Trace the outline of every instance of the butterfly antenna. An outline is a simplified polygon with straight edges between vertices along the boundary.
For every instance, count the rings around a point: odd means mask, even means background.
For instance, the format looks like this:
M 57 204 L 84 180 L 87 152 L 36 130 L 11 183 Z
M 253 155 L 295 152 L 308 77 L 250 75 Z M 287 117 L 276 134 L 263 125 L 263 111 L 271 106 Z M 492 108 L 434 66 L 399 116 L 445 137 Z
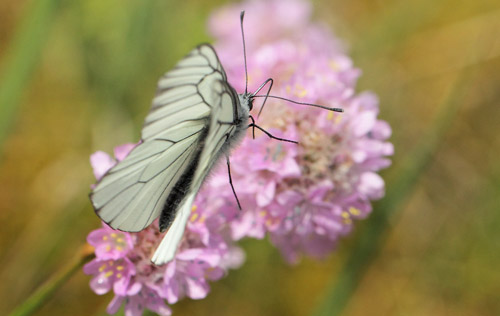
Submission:
M 241 30 L 243 45 L 244 64 L 245 70 L 245 94 L 249 93 L 248 92 L 248 76 L 247 67 L 246 48 L 245 39 L 244 34 L 243 23 L 245 11 L 241 11 L 240 16 L 240 22 Z
M 344 110 L 340 108 L 334 108 L 316 104 L 310 103 L 300 102 L 285 98 L 277 96 L 267 94 L 265 95 L 254 95 L 254 97 L 264 97 L 265 99 L 270 98 L 278 99 L 290 102 L 296 104 L 301 105 L 305 105 L 320 108 L 331 111 L 338 112 L 344 112 Z

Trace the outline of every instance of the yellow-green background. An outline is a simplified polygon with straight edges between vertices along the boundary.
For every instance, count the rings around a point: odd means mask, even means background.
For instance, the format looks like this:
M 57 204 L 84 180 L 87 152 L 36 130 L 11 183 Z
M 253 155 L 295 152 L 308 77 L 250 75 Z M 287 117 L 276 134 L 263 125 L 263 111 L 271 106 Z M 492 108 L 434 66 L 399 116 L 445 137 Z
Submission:
M 407 197 L 401 201 L 384 230 L 382 246 L 362 277 L 342 315 L 500 315 L 500 2 L 496 0 L 378 0 L 335 1 L 319 0 L 315 2 L 315 20 L 327 22 L 349 45 L 355 64 L 364 71 L 357 91 L 368 89 L 378 93 L 381 101 L 381 118 L 389 121 L 393 129 L 392 141 L 395 145 L 394 166 L 382 174 L 388 179 L 388 191 L 397 191 L 398 167 L 419 157 L 411 152 L 423 142 L 441 108 L 452 102 L 457 110 L 437 150 Z M 88 161 L 89 154 L 97 150 L 111 151 L 114 145 L 137 140 L 142 120 L 148 109 L 158 77 L 196 44 L 211 40 L 206 32 L 206 20 L 211 11 L 227 1 L 119 0 L 66 1 L 62 0 L 6 0 L 0 2 L 0 130 L 1 149 L 0 164 L 0 314 L 7 314 L 53 274 L 76 257 L 89 231 L 100 225 L 88 202 L 89 185 L 94 181 Z M 185 300 L 173 306 L 175 315 L 310 315 L 338 278 L 348 257 L 361 246 L 359 236 L 372 225 L 371 218 L 357 225 L 355 234 L 341 243 L 337 252 L 322 262 L 306 260 L 294 267 L 287 266 L 267 241 L 247 241 L 243 243 L 249 257 L 244 265 L 213 285 L 210 295 L 202 301 Z M 112 295 L 98 296 L 88 288 L 89 277 L 78 271 L 36 315 L 103 315 Z M 375 212 L 383 212 L 384 203 L 379 203 Z

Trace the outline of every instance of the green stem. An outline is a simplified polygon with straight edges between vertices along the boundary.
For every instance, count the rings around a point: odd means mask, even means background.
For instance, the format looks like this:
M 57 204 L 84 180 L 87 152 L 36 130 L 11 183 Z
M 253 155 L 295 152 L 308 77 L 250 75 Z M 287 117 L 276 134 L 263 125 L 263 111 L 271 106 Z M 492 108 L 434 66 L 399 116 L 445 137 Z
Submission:
M 54 17 L 59 7 L 60 0 L 32 0 L 31 7 L 24 18 L 10 46 L 3 63 L 3 72 L 0 78 L 0 144 L 2 144 L 8 133 L 10 127 L 15 119 L 16 109 L 31 76 L 38 63 L 41 51 L 47 39 L 47 35 L 54 19 Z
M 339 274 L 334 277 L 331 288 L 327 289 L 325 298 L 313 314 L 317 316 L 329 316 L 340 315 L 353 295 L 360 281 L 363 277 L 369 266 L 375 259 L 385 240 L 390 226 L 390 220 L 403 209 L 403 204 L 411 195 L 420 177 L 425 171 L 433 158 L 455 118 L 470 80 L 464 73 L 459 73 L 441 105 L 441 109 L 434 122 L 420 143 L 413 152 L 408 155 L 403 164 L 393 170 L 392 174 L 398 175 L 393 181 L 389 181 L 386 197 L 382 200 L 375 204 L 375 209 L 367 224 L 360 233 L 356 246 L 350 254 Z
M 49 280 L 38 288 L 35 292 L 13 311 L 11 312 L 10 316 L 23 316 L 30 315 L 37 311 L 43 304 L 47 302 L 60 287 L 65 284 L 70 277 L 82 268 L 84 264 L 88 262 L 94 258 L 94 253 L 89 250 L 87 253 L 83 253 L 75 260 L 62 269 Z

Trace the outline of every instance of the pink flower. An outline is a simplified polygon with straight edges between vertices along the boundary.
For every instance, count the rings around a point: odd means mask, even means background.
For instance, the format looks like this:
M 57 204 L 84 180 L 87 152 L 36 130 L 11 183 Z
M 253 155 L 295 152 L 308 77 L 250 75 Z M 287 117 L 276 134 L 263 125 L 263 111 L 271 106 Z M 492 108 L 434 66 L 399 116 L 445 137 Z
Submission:
M 96 256 L 103 259 L 117 259 L 125 257 L 128 251 L 133 248 L 133 242 L 131 237 L 129 234 L 111 229 L 108 225 L 103 224 L 103 228 L 92 231 L 87 237 L 87 242 L 91 245 L 95 247 Z
M 116 295 L 108 306 L 107 311 L 110 314 L 115 314 L 124 302 L 125 304 L 125 315 L 130 316 L 139 316 L 143 314 L 143 310 L 146 308 L 162 316 L 167 316 L 172 314 L 170 308 L 165 304 L 164 299 L 157 295 L 157 291 L 147 286 L 143 286 L 140 291 L 124 296 Z
M 136 289 L 139 289 L 138 284 L 131 284 L 131 277 L 137 273 L 132 262 L 127 257 L 117 259 L 95 259 L 84 266 L 84 273 L 94 275 L 94 277 L 91 281 L 90 286 L 97 294 L 104 294 L 108 292 L 112 289 L 118 295 L 136 294 Z

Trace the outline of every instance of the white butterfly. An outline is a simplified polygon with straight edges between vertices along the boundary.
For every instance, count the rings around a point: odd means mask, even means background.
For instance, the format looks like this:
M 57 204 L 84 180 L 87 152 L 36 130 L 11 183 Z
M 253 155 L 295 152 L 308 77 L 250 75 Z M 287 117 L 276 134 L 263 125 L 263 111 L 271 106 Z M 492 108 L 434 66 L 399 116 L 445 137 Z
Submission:
M 153 255 L 152 262 L 158 266 L 173 259 L 190 214 L 193 201 L 203 182 L 216 162 L 223 156 L 227 156 L 231 147 L 236 146 L 241 140 L 249 126 L 260 128 L 249 121 L 253 101 L 258 91 L 272 79 L 267 80 L 255 93 L 238 94 L 229 84 L 224 70 L 212 46 L 204 43 L 193 50 L 159 80 L 157 92 L 150 111 L 145 120 L 140 144 L 134 148 L 126 158 L 118 163 L 105 174 L 95 186 L 90 196 L 91 201 L 98 216 L 112 228 L 129 232 L 140 232 L 159 217 L 160 231 L 168 231 Z M 281 140 L 275 137 L 264 131 L 268 136 Z

